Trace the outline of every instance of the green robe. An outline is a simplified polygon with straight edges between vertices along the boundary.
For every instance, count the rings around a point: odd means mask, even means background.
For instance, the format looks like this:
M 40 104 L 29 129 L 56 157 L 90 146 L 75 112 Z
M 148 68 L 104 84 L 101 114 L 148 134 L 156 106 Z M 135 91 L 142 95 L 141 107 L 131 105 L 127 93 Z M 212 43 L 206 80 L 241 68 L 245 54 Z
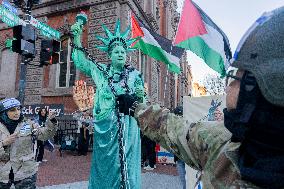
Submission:
M 94 139 L 92 159 L 91 169 L 89 181 L 89 189 L 118 189 L 120 186 L 120 181 L 121 177 L 120 172 L 120 162 L 118 149 L 118 139 L 117 116 L 115 112 L 115 99 L 108 84 L 107 80 L 101 71 L 97 67 L 96 65 L 87 59 L 82 51 L 74 49 L 72 56 L 74 62 L 77 68 L 88 76 L 92 77 L 96 85 L 96 92 L 94 100 L 94 107 L 93 111 L 94 119 Z M 124 121 L 125 125 L 124 134 L 126 158 L 127 169 L 129 185 L 129 188 L 134 189 L 141 189 L 141 156 L 140 133 L 136 120 L 132 117 L 128 116 L 124 116 Z M 143 89 L 143 83 L 140 74 L 137 70 L 129 72 L 128 84 L 131 94 L 134 93 L 136 88 Z M 118 94 L 122 94 L 125 93 L 125 89 L 121 87 L 120 82 L 113 84 Z M 106 64 L 99 64 L 106 70 Z

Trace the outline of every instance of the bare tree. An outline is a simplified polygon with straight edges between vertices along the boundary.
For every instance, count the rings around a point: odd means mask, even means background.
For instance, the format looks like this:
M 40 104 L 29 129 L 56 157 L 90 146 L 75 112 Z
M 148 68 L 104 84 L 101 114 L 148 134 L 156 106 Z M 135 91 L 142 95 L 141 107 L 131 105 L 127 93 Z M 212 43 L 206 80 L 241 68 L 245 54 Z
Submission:
M 203 81 L 203 84 L 206 89 L 207 93 L 210 95 L 221 95 L 225 94 L 225 79 L 215 75 L 210 74 L 205 77 Z

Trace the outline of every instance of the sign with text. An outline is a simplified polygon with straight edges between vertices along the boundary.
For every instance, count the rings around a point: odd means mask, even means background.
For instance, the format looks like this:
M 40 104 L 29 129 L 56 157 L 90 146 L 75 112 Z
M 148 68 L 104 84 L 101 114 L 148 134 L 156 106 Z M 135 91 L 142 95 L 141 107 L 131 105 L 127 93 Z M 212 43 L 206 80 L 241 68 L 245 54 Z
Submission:
M 8 25 L 8 26 L 13 27 L 17 25 L 23 25 L 25 26 L 26 24 L 27 23 L 12 12 L 7 9 L 1 5 L 0 6 L 0 16 L 2 21 Z
M 17 8 L 16 8 L 9 3 L 8 1 L 4 0 L 1 2 L 2 5 L 10 11 L 17 15 L 18 15 L 18 11 Z
M 34 26 L 35 28 L 40 29 L 40 30 L 42 34 L 43 35 L 47 37 L 52 38 L 60 39 L 60 32 L 43 23 L 36 19 L 31 16 L 30 19 L 30 24 Z
M 9 7 L 6 3 L 5 5 L 6 5 L 4 8 L 3 0 L 2 4 L 0 4 L 0 16 L 1 20 L 9 26 L 12 27 L 19 25 L 27 26 L 25 25 L 27 25 L 27 22 L 26 22 L 20 18 L 13 12 L 11 12 L 15 10 L 13 8 L 11 5 L 9 9 L 6 7 L 7 6 Z M 41 31 L 42 35 L 43 35 L 49 38 L 53 38 L 60 39 L 60 32 L 41 22 L 31 16 L 30 17 L 30 24 Z
M 64 105 L 62 104 L 47 104 L 49 105 L 43 104 L 36 104 L 34 105 L 27 105 L 23 106 L 22 111 L 25 117 L 26 116 L 36 116 L 41 108 L 46 108 L 48 112 L 55 112 L 56 116 L 59 116 L 64 114 Z

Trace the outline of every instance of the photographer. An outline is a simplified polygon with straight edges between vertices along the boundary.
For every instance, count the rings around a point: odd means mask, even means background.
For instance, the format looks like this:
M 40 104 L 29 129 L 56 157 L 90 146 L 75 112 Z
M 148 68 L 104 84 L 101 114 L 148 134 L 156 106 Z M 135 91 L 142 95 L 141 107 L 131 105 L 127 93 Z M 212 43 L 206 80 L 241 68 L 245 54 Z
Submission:
M 46 127 L 39 127 L 38 123 L 24 118 L 23 114 L 21 112 L 21 103 L 17 99 L 13 98 L 9 98 L 0 101 L 0 171 L 0 189 L 9 189 L 13 183 L 16 189 L 36 189 L 36 181 L 38 168 L 38 164 L 35 160 L 34 154 L 32 150 L 33 143 L 32 137 L 44 141 L 54 136 L 58 123 L 56 119 L 54 114 L 49 114 L 46 123 Z

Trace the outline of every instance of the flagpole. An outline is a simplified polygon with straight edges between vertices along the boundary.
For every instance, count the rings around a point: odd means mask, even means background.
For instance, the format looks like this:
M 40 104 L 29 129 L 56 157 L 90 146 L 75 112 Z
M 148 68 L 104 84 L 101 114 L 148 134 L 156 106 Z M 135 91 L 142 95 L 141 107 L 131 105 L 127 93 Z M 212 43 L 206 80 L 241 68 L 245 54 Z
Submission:
M 164 102 L 166 98 L 166 96 L 167 84 L 169 79 L 168 78 L 168 69 L 166 69 L 166 75 L 164 89 L 164 96 L 163 94 L 164 98 Z
M 127 20 L 128 26 L 129 24 L 132 28 L 131 21 L 131 11 L 128 11 Z
M 141 71 L 142 68 L 142 66 L 141 63 L 142 65 L 141 57 L 142 59 L 141 55 L 141 51 L 139 48 L 138 53 L 138 68 L 141 73 L 142 73 L 142 69 Z
M 131 14 L 131 11 L 128 11 L 127 19 L 128 25 L 130 25 L 132 29 Z M 133 53 L 130 53 L 129 59 L 129 63 L 132 64 L 132 58 L 131 54 Z M 132 31 L 131 30 L 131 32 L 132 32 Z

